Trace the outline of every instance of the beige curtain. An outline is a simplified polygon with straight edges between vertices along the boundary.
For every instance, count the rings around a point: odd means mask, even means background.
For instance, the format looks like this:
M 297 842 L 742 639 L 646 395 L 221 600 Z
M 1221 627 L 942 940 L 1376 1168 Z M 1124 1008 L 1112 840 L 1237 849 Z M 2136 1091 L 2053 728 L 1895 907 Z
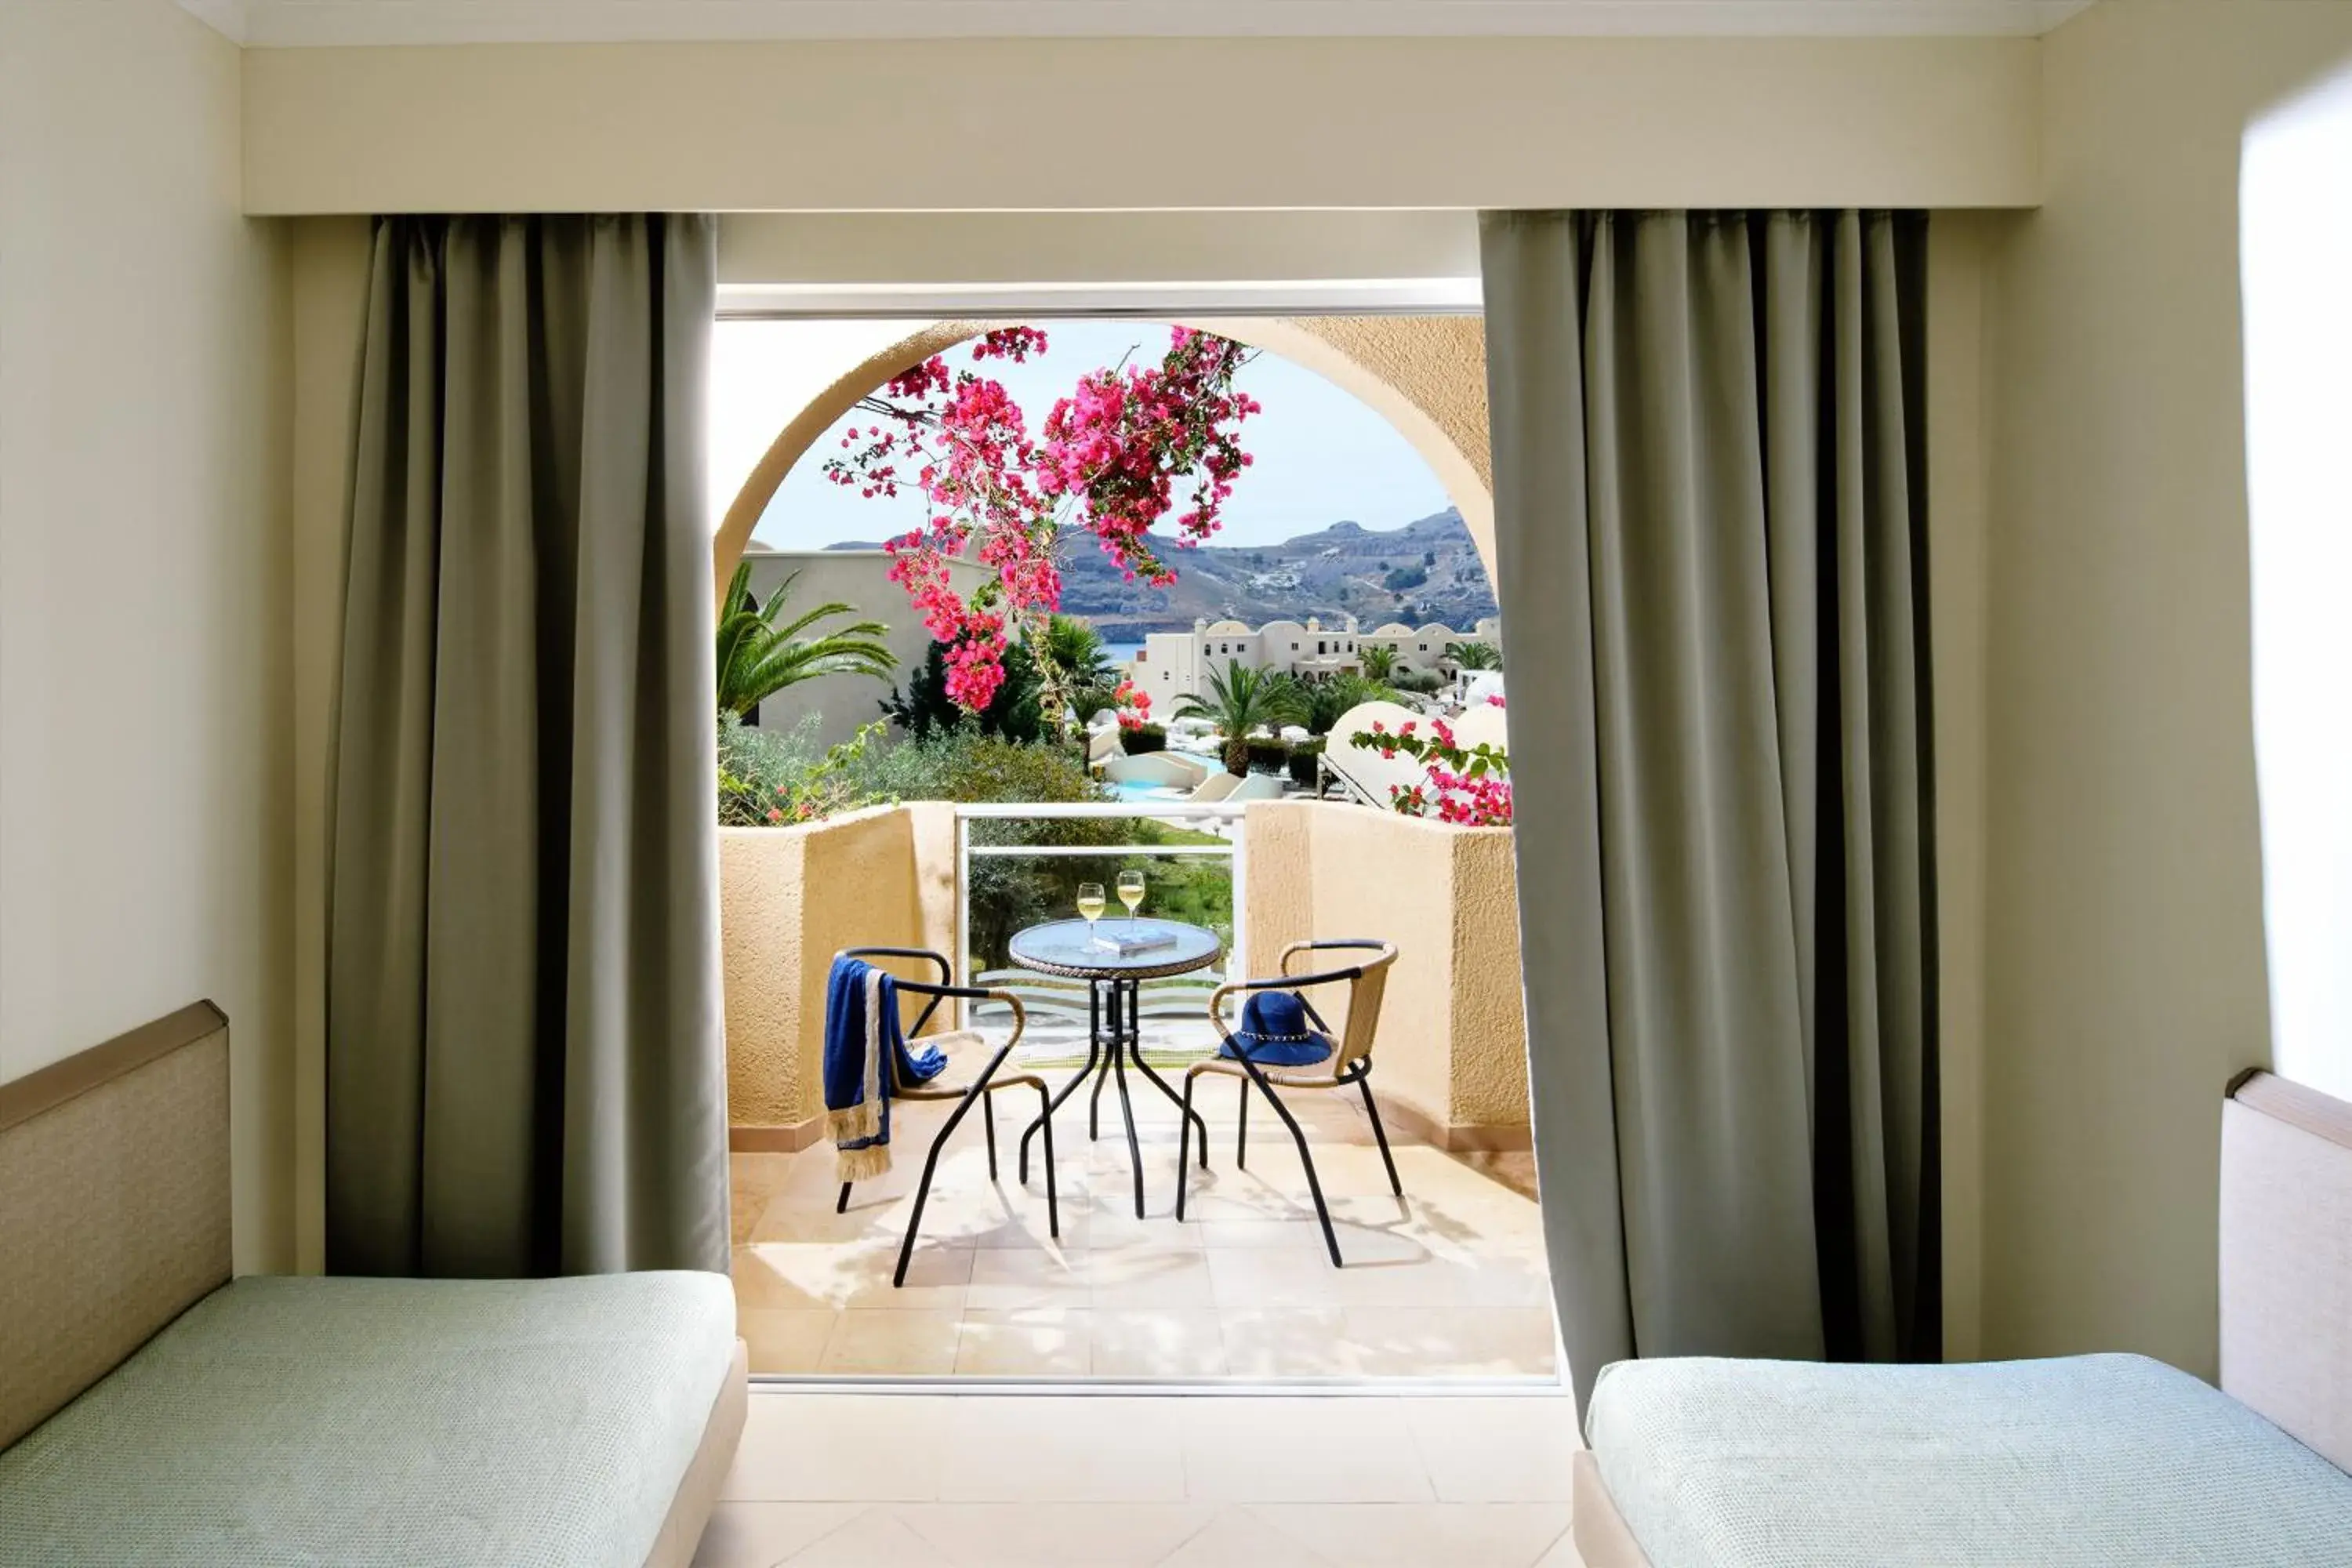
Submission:
M 1509 721 L 1538 1166 L 1566 1350 L 1580 1396 L 1607 1361 L 1661 1353 L 1932 1360 L 1940 1354 L 1932 824 L 1922 386 L 1923 220 L 1887 213 L 1490 214 L 1482 220 L 1501 594 L 1511 676 Z
M 715 224 L 708 216 L 384 218 L 376 223 L 349 508 L 349 571 L 335 752 L 327 1043 L 327 1241 L 332 1272 L 508 1277 L 678 1267 L 723 1270 L 729 1262 L 723 1045 L 717 952 L 712 592 L 702 457 L 705 371 L 715 293 Z

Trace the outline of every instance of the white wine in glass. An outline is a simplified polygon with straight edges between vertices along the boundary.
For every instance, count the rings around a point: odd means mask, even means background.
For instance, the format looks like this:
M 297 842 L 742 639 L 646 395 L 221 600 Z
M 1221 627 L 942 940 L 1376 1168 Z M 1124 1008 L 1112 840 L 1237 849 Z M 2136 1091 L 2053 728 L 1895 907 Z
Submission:
M 1076 889 L 1076 905 L 1078 914 L 1088 922 L 1090 942 L 1095 938 L 1097 923 L 1105 912 L 1106 898 L 1103 885 L 1097 882 L 1081 882 Z
M 1117 895 L 1128 912 L 1130 925 L 1145 897 L 1145 876 L 1140 869 L 1121 870 L 1117 879 L 1116 887 Z

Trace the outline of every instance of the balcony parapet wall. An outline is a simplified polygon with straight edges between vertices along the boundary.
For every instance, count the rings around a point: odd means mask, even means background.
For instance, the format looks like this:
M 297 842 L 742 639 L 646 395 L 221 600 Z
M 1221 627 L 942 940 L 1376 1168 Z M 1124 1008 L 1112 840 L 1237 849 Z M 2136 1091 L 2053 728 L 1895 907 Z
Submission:
M 1528 1090 L 1515 876 L 1507 829 L 1464 829 L 1356 805 L 1269 801 L 1250 805 L 1244 820 L 1247 971 L 1274 974 L 1282 945 L 1308 936 L 1386 938 L 1400 947 L 1375 1047 L 1374 1085 L 1387 1112 L 1421 1138 L 1450 1149 L 1523 1149 L 1528 1143 Z M 955 953 L 954 807 L 921 803 L 865 810 L 800 826 L 720 829 L 721 913 L 731 1147 L 742 1151 L 790 1152 L 815 1142 L 822 1129 L 823 1016 L 826 971 L 835 952 L 854 945 L 914 945 Z M 1316 998 L 1337 1026 L 1337 997 Z
M 1271 802 L 1251 805 L 1246 816 L 1248 966 L 1253 974 L 1273 975 L 1285 943 L 1311 937 L 1375 937 L 1393 942 L 1401 952 L 1386 990 L 1375 1047 L 1372 1082 L 1385 1110 L 1430 1142 L 1453 1149 L 1520 1149 L 1528 1145 L 1527 1054 L 1519 959 L 1516 878 L 1508 828 L 1460 828 L 1413 816 L 1335 803 Z

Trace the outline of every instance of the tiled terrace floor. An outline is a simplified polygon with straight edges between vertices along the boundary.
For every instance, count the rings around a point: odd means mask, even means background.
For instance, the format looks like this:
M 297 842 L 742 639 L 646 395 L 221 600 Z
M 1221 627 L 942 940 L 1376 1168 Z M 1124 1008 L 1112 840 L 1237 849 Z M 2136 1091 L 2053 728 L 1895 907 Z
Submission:
M 847 1214 L 835 1215 L 834 1152 L 824 1144 L 791 1155 L 733 1155 L 736 1294 L 753 1372 L 929 1376 L 1208 1378 L 1552 1376 L 1555 1351 L 1541 1241 L 1526 1156 L 1463 1157 L 1391 1135 L 1406 1196 L 1391 1197 L 1360 1103 L 1335 1093 L 1297 1093 L 1286 1100 L 1307 1128 L 1348 1267 L 1330 1266 L 1289 1136 L 1260 1102 L 1252 1109 L 1248 1168 L 1234 1167 L 1234 1084 L 1211 1079 L 1198 1097 L 1213 1140 L 1209 1172 L 1196 1170 L 1185 1222 L 1173 1219 L 1177 1112 L 1149 1086 L 1134 1085 L 1146 1185 L 1146 1218 L 1135 1219 L 1127 1149 L 1113 1095 L 1106 1095 L 1101 1140 L 1087 1142 L 1083 1093 L 1055 1116 L 1063 1234 L 1048 1237 L 1042 1173 L 1017 1183 L 1012 1153 L 1034 1094 L 999 1095 L 1000 1179 L 991 1181 L 976 1109 L 943 1153 L 905 1289 L 889 1282 L 924 1152 L 949 1106 L 902 1102 L 894 1112 L 895 1171 L 856 1190 Z

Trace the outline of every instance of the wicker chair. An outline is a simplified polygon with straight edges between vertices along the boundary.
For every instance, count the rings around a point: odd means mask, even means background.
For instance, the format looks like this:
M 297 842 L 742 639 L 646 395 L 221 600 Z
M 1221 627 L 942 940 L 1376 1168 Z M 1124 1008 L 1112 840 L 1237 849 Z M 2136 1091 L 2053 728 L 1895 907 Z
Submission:
M 898 992 L 929 998 L 908 1032 L 910 1039 L 919 1035 L 943 1001 L 952 998 L 997 1001 L 1011 1008 L 1013 1031 L 970 1083 L 955 1087 L 936 1079 L 912 1084 L 899 1078 L 893 1052 L 891 1098 L 909 1101 L 960 1101 L 933 1140 L 925 1161 L 893 1279 L 894 1288 L 902 1288 L 940 1151 L 976 1100 L 982 1109 L 991 1181 L 999 1176 L 992 1094 L 1006 1088 L 1028 1086 L 1039 1092 L 1042 1106 L 1049 1104 L 1050 1092 L 1044 1079 L 1032 1072 L 1000 1074 L 1000 1069 L 1023 1035 L 1026 1015 L 1018 997 L 1004 990 L 953 985 L 950 960 L 935 951 L 915 948 L 866 947 L 845 950 L 835 956 L 872 962 L 890 958 L 924 961 L 938 966 L 939 983 L 896 979 Z M 1045 1180 L 1050 1234 L 1058 1240 L 1058 1214 L 1051 1118 L 1043 1115 Z M 934 1037 L 930 1043 L 943 1046 L 949 1040 L 982 1041 L 976 1031 L 959 1031 L 956 1035 Z M 854 1183 L 844 1181 L 836 1204 L 836 1213 L 845 1212 Z
M 1215 1057 L 1193 1065 L 1187 1070 L 1183 1096 L 1186 1113 L 1181 1136 L 1176 1215 L 1184 1217 L 1192 1089 L 1202 1074 L 1240 1079 L 1237 1163 L 1245 1165 L 1248 1095 L 1254 1083 L 1281 1119 L 1297 1145 L 1332 1264 L 1339 1268 L 1343 1262 L 1307 1139 L 1299 1125 L 1275 1090 L 1359 1089 L 1370 1121 L 1393 1194 L 1402 1198 L 1402 1185 L 1369 1081 L 1372 1050 L 1388 972 L 1399 954 L 1394 945 L 1373 938 L 1294 942 L 1282 951 L 1277 977 L 1234 982 L 1219 987 L 1208 1001 L 1209 1019 L 1223 1042 L 1234 1041 L 1223 1013 L 1226 997 L 1258 991 L 1282 989 L 1298 991 L 1314 1026 L 1333 1038 L 1336 1049 L 1325 1061 L 1302 1068 L 1260 1066 L 1245 1055 Z M 1336 1035 L 1304 994 L 1311 987 L 1347 985 L 1345 1029 Z M 1292 960 L 1299 954 L 1357 951 L 1375 955 L 1349 967 L 1305 974 L 1291 974 Z

